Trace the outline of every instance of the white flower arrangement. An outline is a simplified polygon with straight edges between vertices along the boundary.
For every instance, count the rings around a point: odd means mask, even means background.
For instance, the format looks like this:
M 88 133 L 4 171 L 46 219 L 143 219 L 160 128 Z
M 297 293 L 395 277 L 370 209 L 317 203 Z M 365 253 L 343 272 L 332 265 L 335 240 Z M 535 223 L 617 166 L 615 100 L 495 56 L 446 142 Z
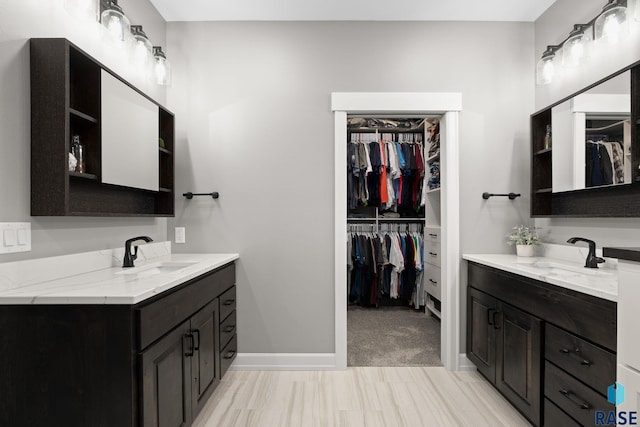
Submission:
M 538 235 L 535 227 L 526 227 L 521 225 L 519 226 L 513 227 L 513 231 L 507 235 L 508 240 L 508 244 L 513 245 L 536 245 L 540 243 L 540 239 Z

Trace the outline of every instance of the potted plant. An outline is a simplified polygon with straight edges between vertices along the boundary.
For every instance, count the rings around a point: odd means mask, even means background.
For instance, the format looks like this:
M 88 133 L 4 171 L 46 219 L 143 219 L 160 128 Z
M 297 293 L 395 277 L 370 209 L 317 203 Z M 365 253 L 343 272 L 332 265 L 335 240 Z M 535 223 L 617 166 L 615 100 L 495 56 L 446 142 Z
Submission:
M 516 245 L 517 256 L 533 256 L 534 245 L 539 244 L 540 240 L 535 227 L 526 227 L 522 225 L 513 227 L 513 231 L 507 235 L 509 245 Z

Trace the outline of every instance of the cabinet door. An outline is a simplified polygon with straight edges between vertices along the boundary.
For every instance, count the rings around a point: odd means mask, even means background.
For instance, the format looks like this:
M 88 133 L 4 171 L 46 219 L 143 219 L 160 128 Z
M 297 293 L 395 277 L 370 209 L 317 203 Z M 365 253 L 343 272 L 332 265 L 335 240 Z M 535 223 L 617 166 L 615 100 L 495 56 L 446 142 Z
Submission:
M 193 418 L 196 417 L 219 382 L 220 375 L 219 344 L 219 300 L 216 298 L 197 313 L 191 319 L 191 327 L 195 342 L 194 355 L 192 362 L 192 398 Z
M 179 427 L 191 425 L 191 389 L 190 385 L 191 373 L 191 356 L 194 346 L 193 337 L 190 333 L 189 321 L 186 321 L 141 354 L 140 359 L 142 374 L 142 391 L 140 399 L 142 407 L 142 426 L 147 427 Z
M 494 298 L 473 288 L 468 288 L 467 338 L 467 356 L 477 367 L 479 372 L 489 379 L 490 382 L 495 382 L 496 367 L 495 363 L 496 335 L 495 323 L 497 315 L 497 303 Z
M 497 325 L 496 382 L 496 386 L 511 403 L 515 406 L 536 425 L 540 425 L 541 405 L 541 365 L 542 347 L 541 320 L 521 311 L 510 305 L 501 302 L 498 308 L 499 312 Z

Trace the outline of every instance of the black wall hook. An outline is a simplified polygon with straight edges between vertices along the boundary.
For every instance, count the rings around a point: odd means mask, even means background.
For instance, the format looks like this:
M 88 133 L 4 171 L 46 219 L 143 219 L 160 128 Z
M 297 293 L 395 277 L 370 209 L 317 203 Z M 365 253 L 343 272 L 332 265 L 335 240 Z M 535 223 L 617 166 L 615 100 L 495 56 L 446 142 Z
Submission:
M 219 198 L 219 194 L 218 192 L 204 193 L 198 193 L 186 192 L 188 193 L 183 193 L 183 196 L 190 200 L 191 199 L 195 196 L 210 196 L 214 199 L 215 199 Z
M 512 192 L 507 194 L 496 194 L 485 192 L 482 194 L 482 198 L 486 200 L 493 196 L 502 197 L 507 197 L 511 200 L 513 200 L 516 198 L 521 196 L 521 194 L 517 194 Z

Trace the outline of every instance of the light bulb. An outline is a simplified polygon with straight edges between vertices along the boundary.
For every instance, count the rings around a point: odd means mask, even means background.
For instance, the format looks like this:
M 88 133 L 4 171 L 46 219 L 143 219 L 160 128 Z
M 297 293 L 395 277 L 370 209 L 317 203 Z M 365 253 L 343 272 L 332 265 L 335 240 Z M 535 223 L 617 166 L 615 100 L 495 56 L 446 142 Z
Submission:
M 105 8 L 101 15 L 101 22 L 107 36 L 116 42 L 121 43 L 127 42 L 130 36 L 130 22 L 124 13 L 121 7 L 118 6 L 116 0 L 109 0 Z
M 155 77 L 157 84 L 166 86 L 171 85 L 171 66 L 170 62 L 166 58 L 166 56 L 162 50 L 158 45 L 153 47 L 155 65 L 154 66 L 154 71 Z
M 536 69 L 536 83 L 539 85 L 547 85 L 552 83 L 556 75 L 555 57 L 555 53 L 559 46 L 548 46 L 544 53 L 543 52 L 542 58 L 538 61 Z
M 573 30 L 570 34 L 569 38 L 564 42 L 562 49 L 562 65 L 567 68 L 574 68 L 582 64 L 587 57 L 589 43 L 591 39 L 588 34 L 585 33 L 585 26 L 575 25 Z
M 594 25 L 595 39 L 601 43 L 615 44 L 621 41 L 628 32 L 627 8 L 623 5 L 618 3 L 618 0 L 611 0 L 608 4 L 604 6 L 603 11 L 601 14 L 596 20 Z

